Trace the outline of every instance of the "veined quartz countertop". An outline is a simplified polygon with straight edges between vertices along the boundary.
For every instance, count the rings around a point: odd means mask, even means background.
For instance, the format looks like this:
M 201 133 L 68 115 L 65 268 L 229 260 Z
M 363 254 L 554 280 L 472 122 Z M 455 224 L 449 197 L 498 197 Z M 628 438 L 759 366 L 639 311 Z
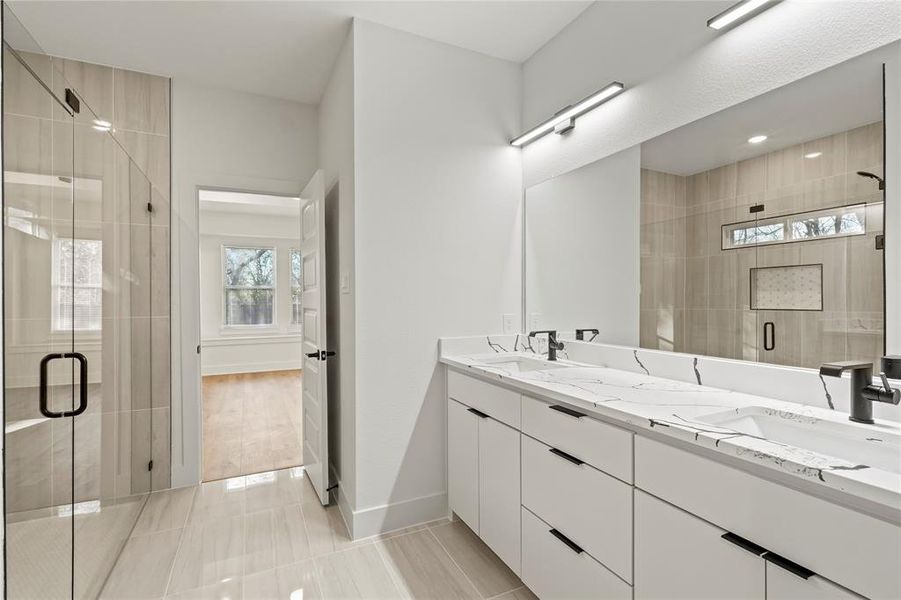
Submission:
M 873 450 L 885 460 L 887 439 L 901 435 L 901 424 L 882 420 L 873 425 L 850 423 L 845 413 L 638 373 L 564 360 L 557 361 L 566 368 L 522 371 L 496 363 L 503 357 L 543 358 L 529 351 L 442 355 L 440 361 L 449 367 L 473 376 L 503 384 L 525 393 L 567 404 L 634 430 L 649 430 L 771 469 L 776 470 L 882 505 L 901 518 L 901 470 L 894 464 L 894 471 L 854 462 L 707 423 L 698 418 L 726 411 L 745 411 L 752 408 L 768 416 L 799 421 L 806 426 L 830 428 L 830 424 L 849 425 L 866 433 L 858 439 L 873 446 Z M 901 454 L 896 458 L 901 465 Z

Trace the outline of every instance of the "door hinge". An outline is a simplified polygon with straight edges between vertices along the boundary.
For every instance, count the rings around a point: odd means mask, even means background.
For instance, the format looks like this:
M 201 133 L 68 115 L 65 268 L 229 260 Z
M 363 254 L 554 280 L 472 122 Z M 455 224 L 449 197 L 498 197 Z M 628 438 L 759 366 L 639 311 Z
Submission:
M 151 202 L 148 202 L 146 207 L 148 212 L 152 213 L 153 211 L 153 206 Z
M 199 343 L 196 347 L 196 352 L 198 355 L 201 354 L 201 346 Z
M 65 102 L 72 110 L 77 115 L 80 111 L 80 102 L 76 94 L 71 89 L 67 88 L 65 90 Z
M 880 234 L 875 237 L 875 249 L 878 250 L 884 250 L 885 244 L 884 234 Z
M 152 471 L 154 463 L 153 459 L 152 461 L 151 459 L 148 464 L 148 471 Z

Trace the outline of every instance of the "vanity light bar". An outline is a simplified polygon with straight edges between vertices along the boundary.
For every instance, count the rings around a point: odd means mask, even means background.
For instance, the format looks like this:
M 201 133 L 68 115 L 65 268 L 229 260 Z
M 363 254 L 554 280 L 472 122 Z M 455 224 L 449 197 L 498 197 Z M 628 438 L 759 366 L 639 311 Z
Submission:
M 715 30 L 719 30 L 744 18 L 749 18 L 769 8 L 778 2 L 774 0 L 745 0 L 730 7 L 707 21 L 707 26 Z
M 539 125 L 517 137 L 510 142 L 512 146 L 521 147 L 555 130 L 558 125 L 574 119 L 586 113 L 624 90 L 624 85 L 619 82 L 612 82 L 603 88 L 575 104 L 564 109 Z

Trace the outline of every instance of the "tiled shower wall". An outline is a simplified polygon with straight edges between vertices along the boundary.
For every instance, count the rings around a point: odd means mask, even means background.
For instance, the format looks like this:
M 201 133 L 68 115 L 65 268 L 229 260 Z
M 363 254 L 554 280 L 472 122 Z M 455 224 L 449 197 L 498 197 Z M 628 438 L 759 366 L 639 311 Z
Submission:
M 74 88 L 86 104 L 74 128 L 76 195 L 75 238 L 103 240 L 103 299 L 101 332 L 75 332 L 75 346 L 91 358 L 88 411 L 77 419 L 74 439 L 75 501 L 115 498 L 170 487 L 170 423 L 169 228 L 170 222 L 169 79 L 161 77 L 41 55 L 23 53 L 27 65 L 61 98 L 66 87 Z M 26 173 L 46 173 L 48 150 L 67 147 L 58 136 L 72 136 L 62 112 L 21 67 L 6 69 L 4 127 L 6 169 Z M 66 445 L 68 421 L 43 423 L 17 432 L 23 441 L 12 440 L 7 447 L 8 510 L 12 512 L 64 503 L 70 492 L 65 455 L 73 453 Z M 34 366 L 40 357 L 26 349 L 40 332 L 23 333 L 17 341 L 14 329 L 7 340 L 11 363 L 7 387 L 7 421 L 36 417 Z M 22 298 L 42 307 L 49 274 L 33 272 L 15 276 Z M 96 203 L 78 191 L 78 180 L 99 182 L 102 194 Z M 7 185 L 7 203 L 12 206 L 33 201 L 16 187 Z M 50 268 L 46 245 L 34 244 L 38 251 L 31 262 L 37 269 Z M 113 139 L 93 128 L 93 117 L 111 122 Z M 146 211 L 147 202 L 152 202 L 153 212 Z M 4 57 L 5 66 L 17 64 Z
M 882 223 L 868 218 L 867 235 L 728 250 L 721 250 L 721 225 L 842 205 L 882 202 L 882 195 L 874 180 L 857 177 L 856 170 L 883 174 L 883 147 L 882 122 L 878 122 L 685 177 L 643 169 L 641 177 L 641 295 L 640 342 L 642 347 L 814 368 L 829 360 L 862 359 L 877 362 L 882 353 L 884 336 L 882 252 L 875 249 L 875 237 L 882 232 Z M 823 264 L 823 311 L 750 310 L 749 280 L 751 267 Z M 776 348 L 770 352 L 762 349 L 762 323 L 772 321 L 776 331 Z M 750 206 L 764 204 L 765 211 L 751 215 Z M 819 152 L 816 158 L 804 157 Z

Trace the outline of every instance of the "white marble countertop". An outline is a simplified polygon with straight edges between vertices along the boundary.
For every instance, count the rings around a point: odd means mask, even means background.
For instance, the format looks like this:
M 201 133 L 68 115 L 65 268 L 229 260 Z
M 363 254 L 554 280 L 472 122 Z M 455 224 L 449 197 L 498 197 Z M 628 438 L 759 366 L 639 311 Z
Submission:
M 831 428 L 830 423 L 859 429 L 861 442 L 874 444 L 874 451 L 886 457 L 885 439 L 901 435 L 901 424 L 885 421 L 870 425 L 850 423 L 844 413 L 811 406 L 806 406 L 759 396 L 621 370 L 561 360 L 567 367 L 548 370 L 519 371 L 495 364 L 501 356 L 537 358 L 534 352 L 499 352 L 490 353 L 441 355 L 440 361 L 450 367 L 487 380 L 499 382 L 525 393 L 567 404 L 637 431 L 649 430 L 771 469 L 777 470 L 856 497 L 878 503 L 901 516 L 901 471 L 896 464 L 893 470 L 853 462 L 699 421 L 699 417 L 719 412 L 744 410 L 754 407 L 769 416 L 803 421 L 806 426 Z

